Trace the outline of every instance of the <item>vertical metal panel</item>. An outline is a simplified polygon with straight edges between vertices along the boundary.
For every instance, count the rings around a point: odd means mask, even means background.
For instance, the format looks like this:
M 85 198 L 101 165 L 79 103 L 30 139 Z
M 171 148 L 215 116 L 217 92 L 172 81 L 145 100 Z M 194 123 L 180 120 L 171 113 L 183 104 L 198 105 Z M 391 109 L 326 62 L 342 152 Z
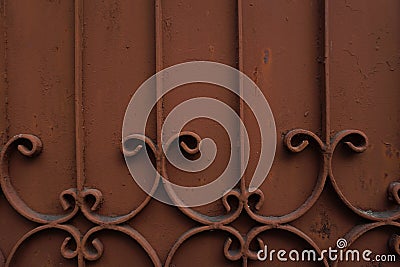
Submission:
M 58 195 L 67 185 L 74 186 L 76 182 L 70 177 L 74 177 L 75 162 L 73 152 L 74 135 L 71 128 L 74 124 L 73 103 L 73 39 L 73 7 L 72 3 L 42 2 L 35 5 L 29 1 L 11 1 L 6 4 L 7 45 L 8 119 L 10 123 L 9 136 L 21 133 L 34 133 L 42 138 L 46 144 L 44 148 L 45 152 L 35 163 L 23 168 L 18 167 L 22 162 L 10 166 L 16 178 L 14 182 L 27 202 L 30 203 L 40 211 L 61 211 L 52 204 L 58 200 Z M 49 196 L 44 200 L 40 199 L 43 194 Z M 25 177 L 30 177 L 30 183 L 26 183 Z M 57 179 L 59 183 L 54 184 L 52 179 Z
M 381 3 L 366 3 L 362 1 L 337 2 L 332 5 L 332 79 L 332 128 L 336 131 L 351 127 L 363 130 L 369 138 L 371 145 L 366 153 L 357 159 L 347 157 L 343 154 L 336 157 L 333 166 L 343 192 L 349 196 L 349 200 L 364 210 L 385 210 L 392 207 L 384 196 L 390 183 L 397 180 L 400 174 L 399 170 L 400 128 L 400 107 L 394 100 L 400 98 L 399 52 L 400 48 L 400 3 L 396 1 L 385 1 Z M 350 175 L 352 179 L 346 179 Z
M 65 211 L 59 203 L 59 196 L 62 191 L 76 186 L 75 173 L 74 138 L 74 92 L 73 88 L 74 68 L 74 7 L 72 1 L 2 1 L 2 39 L 2 58 L 1 63 L 3 67 L 2 79 L 6 78 L 6 84 L 2 83 L 2 92 L 6 92 L 6 106 L 1 106 L 2 111 L 8 109 L 1 116 L 7 115 L 9 130 L 2 136 L 8 138 L 21 133 L 29 133 L 40 137 L 44 144 L 42 155 L 30 161 L 16 152 L 11 155 L 9 167 L 10 180 L 16 191 L 28 207 L 18 204 L 17 197 L 10 195 L 19 213 L 30 218 L 29 206 L 35 212 L 47 214 L 61 214 Z M 11 262 L 11 266 L 31 266 L 33 254 L 35 261 L 51 265 L 60 263 L 66 266 L 74 266 L 77 262 L 65 260 L 59 252 L 60 244 L 67 235 L 58 231 L 44 231 L 40 236 L 28 242 L 24 242 Z M 1 200 L 1 234 L 3 242 L 1 248 L 9 257 L 13 247 L 36 225 L 23 218 L 10 209 L 10 201 L 6 202 L 3 193 Z
M 238 64 L 237 59 L 237 7 L 235 1 L 213 1 L 162 1 L 162 66 L 166 67 L 192 60 L 210 60 L 220 62 L 236 68 Z M 217 227 L 215 233 L 207 232 L 207 227 L 193 227 L 185 232 L 179 231 L 181 236 L 171 249 L 165 264 L 173 266 L 182 266 L 187 264 L 187 259 L 191 258 L 191 266 L 204 266 L 210 264 L 218 266 L 240 266 L 240 261 L 230 262 L 224 255 L 221 250 L 216 250 L 214 246 L 204 246 L 204 242 L 211 242 L 222 249 L 229 233 Z M 173 182 L 182 185 L 199 186 L 215 180 L 223 171 L 229 159 L 230 147 L 228 137 L 224 129 L 214 121 L 203 119 L 198 119 L 185 126 L 183 131 L 194 132 L 203 138 L 210 137 L 218 144 L 218 154 L 214 162 L 207 170 L 197 173 L 185 173 L 168 164 L 164 166 L 169 179 Z M 211 97 L 222 101 L 237 111 L 239 110 L 239 100 L 232 94 L 217 86 L 208 84 L 186 84 L 165 95 L 163 102 L 163 120 L 178 104 L 195 97 Z M 208 205 L 191 209 L 179 209 L 190 219 L 196 221 L 201 220 L 202 214 L 206 216 L 217 216 L 225 212 L 221 201 L 217 201 Z M 189 138 L 184 140 L 189 145 L 193 145 L 193 140 Z
M 294 157 L 288 154 L 282 141 L 282 136 L 292 129 L 299 127 L 313 131 L 319 134 L 322 128 L 321 120 L 322 108 L 321 102 L 323 79 L 323 6 L 320 1 L 244 1 L 243 10 L 244 28 L 243 32 L 244 38 L 244 72 L 254 80 L 269 101 L 276 120 L 278 141 L 275 162 L 268 177 L 261 188 L 265 195 L 265 203 L 259 213 L 271 215 L 282 215 L 294 211 L 309 197 L 316 181 L 319 163 L 318 158 L 314 151 L 304 151 L 303 157 Z M 257 161 L 260 141 L 257 130 L 257 123 L 248 108 L 245 108 L 245 122 L 252 136 L 251 143 L 252 150 L 247 174 L 248 178 L 254 171 Z M 274 194 L 275 190 L 285 188 L 281 194 Z
M 1 194 L 0 201 L 0 267 L 4 256 L 7 266 L 266 266 L 256 260 L 256 251 L 267 243 L 270 248 L 313 249 L 317 251 L 335 245 L 337 238 L 345 237 L 352 248 L 370 249 L 378 253 L 395 253 L 399 257 L 400 204 L 398 107 L 400 54 L 399 13 L 400 4 L 396 0 L 380 1 L 268 1 L 254 0 L 220 1 L 124 0 L 88 1 L 19 1 L 1 2 L 2 59 L 0 65 L 4 73 L 0 85 Z M 216 86 L 201 84 L 186 85 L 165 96 L 151 115 L 146 134 L 148 144 L 154 144 L 154 163 L 171 181 L 181 184 L 199 185 L 212 181 L 223 169 L 229 156 L 229 141 L 221 126 L 203 119 L 186 125 L 185 130 L 213 139 L 219 147 L 216 161 L 205 173 L 189 175 L 171 167 L 161 151 L 161 128 L 168 113 L 178 104 L 192 97 L 209 96 L 225 102 L 239 114 L 251 136 L 251 162 L 240 185 L 221 200 L 194 209 L 170 207 L 151 199 L 133 182 L 125 166 L 120 146 L 121 126 L 126 105 L 137 87 L 156 71 L 175 64 L 192 60 L 210 60 L 224 63 L 243 71 L 255 81 L 270 103 L 276 119 L 278 134 L 277 156 L 270 175 L 258 191 L 248 192 L 248 183 L 258 158 L 260 140 L 254 117 L 242 100 Z M 354 263 L 325 262 L 300 264 L 302 266 L 355 266 Z M 274 262 L 272 266 L 298 266 L 299 263 Z M 192 145 L 191 136 L 183 136 L 185 144 Z M 154 97 L 162 93 L 162 84 L 158 84 Z M 244 91 L 239 80 L 240 95 Z M 397 262 L 383 266 L 396 266 Z
M 165 67 L 192 60 L 210 60 L 220 62 L 237 68 L 237 9 L 235 1 L 209 1 L 197 2 L 193 1 L 185 3 L 181 1 L 163 1 L 163 66 Z M 207 119 L 199 119 L 191 122 L 182 130 L 194 132 L 203 138 L 210 137 L 219 145 L 216 162 L 203 172 L 187 174 L 169 165 L 166 166 L 168 175 L 173 183 L 197 186 L 211 182 L 222 173 L 229 159 L 230 149 L 222 149 L 229 147 L 229 139 L 224 129 L 215 122 Z M 165 117 L 178 104 L 195 97 L 213 97 L 225 103 L 235 110 L 239 110 L 239 100 L 235 95 L 220 87 L 209 84 L 188 84 L 175 89 L 164 97 L 164 111 Z M 225 210 L 219 201 L 208 206 L 197 209 L 208 215 L 216 215 Z M 210 127 L 214 131 L 208 131 Z
M 85 126 L 84 130 L 85 138 L 85 159 L 86 187 L 95 187 L 102 191 L 106 200 L 103 204 L 104 210 L 111 210 L 117 214 L 127 213 L 135 207 L 139 205 L 145 196 L 132 181 L 121 155 L 120 147 L 122 122 L 125 109 L 132 95 L 142 82 L 154 73 L 154 32 L 153 28 L 154 10 L 154 4 L 147 1 L 136 2 L 128 1 L 86 1 L 84 14 L 83 88 L 83 101 Z M 155 136 L 155 122 L 149 130 L 149 134 Z
M 101 201 L 101 205 L 95 210 L 90 211 L 91 202 L 87 202 L 90 219 L 97 224 L 118 224 L 114 221 L 128 221 L 144 208 L 150 199 L 133 181 L 125 165 L 120 148 L 122 123 L 125 109 L 132 95 L 142 82 L 155 72 L 154 1 L 111 1 L 85 1 L 84 5 L 83 98 L 85 129 L 85 171 L 86 177 L 85 188 L 94 188 L 88 194 L 96 194 L 96 199 Z M 87 265 L 102 266 L 124 266 L 128 262 L 136 262 L 151 266 L 152 262 L 144 248 L 128 236 L 140 237 L 128 226 L 111 226 L 112 229 L 103 231 L 103 227 L 99 227 L 92 234 L 88 234 L 88 244 L 95 238 L 108 249 L 93 255 L 93 259 L 101 258 L 91 263 L 87 261 Z M 152 116 L 148 129 L 149 137 L 156 137 L 156 129 L 155 116 Z M 96 214 L 104 215 L 109 217 L 100 217 Z M 113 221 L 108 220 L 114 216 Z

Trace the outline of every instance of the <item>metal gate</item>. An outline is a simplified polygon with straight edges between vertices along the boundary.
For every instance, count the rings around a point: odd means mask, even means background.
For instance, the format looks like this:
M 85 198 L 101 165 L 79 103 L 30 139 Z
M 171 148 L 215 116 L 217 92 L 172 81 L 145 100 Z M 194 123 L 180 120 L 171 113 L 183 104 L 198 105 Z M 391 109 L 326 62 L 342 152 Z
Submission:
M 400 2 L 396 0 L 324 0 L 204 0 L 200 1 L 166 0 L 74 0 L 4 0 L 1 4 L 1 69 L 0 104 L 1 157 L 0 236 L 1 261 L 6 266 L 339 266 L 398 266 L 400 251 L 400 183 L 399 179 L 400 135 Z M 193 209 L 172 207 L 151 199 L 135 184 L 126 167 L 120 146 L 123 115 L 130 98 L 142 82 L 159 70 L 175 64 L 195 60 L 206 60 L 224 63 L 243 71 L 258 85 L 270 103 L 276 122 L 278 141 L 275 160 L 268 177 L 259 189 L 250 193 L 248 189 L 249 178 L 257 163 L 260 141 L 254 116 L 239 98 L 214 85 L 187 85 L 168 94 L 157 106 L 147 126 L 149 140 L 155 143 L 154 164 L 168 172 L 170 179 L 176 183 L 195 185 L 207 183 L 223 170 L 229 155 L 229 142 L 222 128 L 208 121 L 193 121 L 184 130 L 214 139 L 219 148 L 215 162 L 201 174 L 187 174 L 161 162 L 165 159 L 160 150 L 160 130 L 166 115 L 178 104 L 193 97 L 206 96 L 221 100 L 236 110 L 252 135 L 250 161 L 240 185 L 221 200 Z M 271 249 L 299 250 L 310 249 L 320 254 L 329 247 L 346 250 L 372 250 L 371 262 L 329 261 L 327 255 L 321 262 L 259 261 L 256 253 L 266 245 Z M 196 150 L 197 142 L 191 134 L 181 137 L 191 152 Z M 395 255 L 397 262 L 378 262 L 374 255 Z

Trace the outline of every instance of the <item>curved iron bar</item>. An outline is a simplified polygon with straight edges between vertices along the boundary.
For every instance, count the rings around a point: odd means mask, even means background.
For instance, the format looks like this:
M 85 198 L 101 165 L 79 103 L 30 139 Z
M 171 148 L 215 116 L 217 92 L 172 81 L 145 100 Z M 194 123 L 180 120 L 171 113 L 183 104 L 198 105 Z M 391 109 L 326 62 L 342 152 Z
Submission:
M 79 209 L 77 202 L 77 192 L 73 189 L 69 189 L 62 192 L 59 198 L 62 206 L 64 210 L 72 210 L 68 213 L 63 215 L 52 215 L 39 213 L 30 208 L 20 197 L 12 184 L 9 172 L 9 158 L 12 151 L 15 147 L 23 155 L 27 157 L 34 157 L 40 154 L 42 147 L 42 143 L 40 139 L 34 135 L 28 134 L 20 134 L 13 137 L 6 143 L 1 152 L 0 161 L 0 166 L 1 174 L 0 181 L 2 190 L 8 202 L 17 212 L 28 220 L 42 224 L 51 223 L 62 223 L 66 222 L 75 216 Z M 74 203 L 71 203 L 69 196 L 72 198 Z
M 114 225 L 121 224 L 128 221 L 137 215 L 139 212 L 145 208 L 151 199 L 151 194 L 147 194 L 144 200 L 135 208 L 126 214 L 115 216 L 109 216 L 101 215 L 96 212 L 100 207 L 101 203 L 104 201 L 103 194 L 99 190 L 91 188 L 86 188 L 80 192 L 82 199 L 81 211 L 88 220 L 96 224 L 101 225 Z M 141 152 L 146 150 L 142 149 L 147 145 L 149 147 L 156 157 L 158 157 L 159 153 L 155 145 L 151 139 L 145 136 L 138 134 L 133 134 L 125 137 L 122 143 L 122 152 L 125 157 L 133 157 L 137 155 Z M 128 149 L 127 143 L 133 141 L 139 141 L 140 143 L 136 145 L 133 149 Z M 152 187 L 152 193 L 156 190 L 159 183 L 159 177 L 157 173 L 157 176 Z M 90 196 L 94 198 L 95 202 L 90 206 L 87 201 Z
M 64 258 L 68 259 L 72 259 L 78 257 L 81 250 L 81 235 L 78 229 L 71 225 L 63 225 L 51 223 L 52 224 L 43 225 L 33 229 L 20 238 L 17 242 L 13 247 L 10 253 L 7 258 L 5 265 L 7 267 L 11 266 L 12 261 L 15 255 L 20 247 L 26 240 L 30 238 L 34 235 L 40 232 L 51 229 L 56 229 L 64 231 L 70 234 L 70 236 L 66 237 L 60 247 L 61 254 Z M 75 242 L 75 249 L 70 249 L 71 241 Z
M 135 240 L 143 249 L 147 254 L 151 260 L 155 267 L 161 267 L 162 264 L 156 252 L 147 240 L 138 232 L 129 226 L 127 225 L 104 225 L 100 226 L 96 226 L 92 228 L 83 236 L 82 241 L 82 251 L 83 257 L 87 260 L 91 261 L 95 261 L 99 259 L 102 255 L 104 251 L 104 247 L 101 241 L 97 238 L 95 238 L 90 242 L 92 236 L 101 231 L 107 230 L 116 231 L 124 234 Z M 89 241 L 92 248 L 89 247 Z
M 223 196 L 221 200 L 226 212 L 224 215 L 216 216 L 211 216 L 205 215 L 190 208 L 179 205 L 180 201 L 174 191 L 168 185 L 164 183 L 163 185 L 165 190 L 172 201 L 178 205 L 176 205 L 180 210 L 181 212 L 191 219 L 205 225 L 211 225 L 228 224 L 232 222 L 237 219 L 240 215 L 243 208 L 243 201 L 241 201 L 241 194 L 239 189 L 233 189 Z M 200 145 L 201 137 L 193 132 L 188 131 L 184 131 L 171 138 L 165 147 L 167 151 L 173 142 L 178 138 L 185 136 L 190 136 L 196 140 L 196 146 L 193 148 L 189 148 L 188 144 L 186 144 L 184 140 L 179 143 L 182 149 L 186 152 L 192 155 L 199 153 L 200 149 Z M 169 178 L 166 166 L 166 161 L 163 161 L 161 168 L 161 174 L 164 179 L 169 180 Z M 238 199 L 238 205 L 234 210 L 227 200 L 231 197 Z
M 329 175 L 331 183 L 342 202 L 355 213 L 361 217 L 373 221 L 384 221 L 395 220 L 400 219 L 400 206 L 397 207 L 397 209 L 388 211 L 366 211 L 359 208 L 353 205 L 347 198 L 341 190 L 337 182 L 333 173 L 332 162 L 333 155 L 339 143 L 343 143 L 352 151 L 358 153 L 362 153 L 367 149 L 368 145 L 368 139 L 366 135 L 362 131 L 356 130 L 345 130 L 338 133 L 333 137 L 331 141 L 329 163 Z M 397 201 L 399 197 L 398 193 L 400 188 L 395 184 L 397 183 L 393 183 L 388 187 L 389 193 L 389 197 L 393 197 Z
M 400 229 L 400 224 L 399 222 L 389 221 L 378 221 L 380 222 L 376 222 L 360 225 L 358 225 L 349 231 L 343 238 L 347 241 L 347 245 L 343 250 L 344 252 L 355 242 L 363 235 L 368 232 L 375 229 L 386 226 L 392 226 L 396 227 Z M 400 256 L 400 240 L 398 235 L 392 235 L 392 236 L 388 242 L 388 248 L 399 256 Z M 336 260 L 331 263 L 331 267 L 335 267 L 339 264 L 339 259 Z
M 233 236 L 239 241 L 240 245 L 240 250 L 232 250 L 230 249 L 233 242 L 232 238 L 228 238 L 225 242 L 223 249 L 225 257 L 229 260 L 234 261 L 240 260 L 241 258 L 245 259 L 247 256 L 244 249 L 245 241 L 241 234 L 237 230 L 232 227 L 219 224 L 217 225 L 210 225 L 193 228 L 183 234 L 174 244 L 167 256 L 164 266 L 170 266 L 172 262 L 174 256 L 184 242 L 185 242 L 192 237 L 198 234 L 205 232 L 217 230 L 229 233 Z
M 255 194 L 259 196 L 258 201 L 254 209 L 258 211 L 263 204 L 264 198 L 263 192 L 261 190 L 257 190 L 254 192 L 244 192 L 244 208 L 249 216 L 254 220 L 260 223 L 265 224 L 275 225 L 287 223 L 297 219 L 303 215 L 315 204 L 322 192 L 327 178 L 328 170 L 328 157 L 325 152 L 326 150 L 326 146 L 317 135 L 308 130 L 296 129 L 287 133 L 284 139 L 285 146 L 291 151 L 295 153 L 301 152 L 309 146 L 310 142 L 314 142 L 317 146 L 322 155 L 321 161 L 321 165 L 316 183 L 311 194 L 300 207 L 293 211 L 282 216 L 266 216 L 258 214 L 248 205 L 248 199 Z M 300 144 L 294 144 L 293 142 L 296 137 L 300 140 Z

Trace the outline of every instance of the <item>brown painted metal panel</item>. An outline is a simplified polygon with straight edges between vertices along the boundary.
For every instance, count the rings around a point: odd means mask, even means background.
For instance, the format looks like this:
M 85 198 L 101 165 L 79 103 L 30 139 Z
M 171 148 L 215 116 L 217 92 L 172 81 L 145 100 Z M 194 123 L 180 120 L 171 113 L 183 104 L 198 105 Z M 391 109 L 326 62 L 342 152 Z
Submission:
M 1 2 L 1 40 L 0 44 L 2 76 L 0 87 L 1 193 L 0 202 L 0 266 L 20 266 L 264 266 L 270 263 L 256 261 L 256 253 L 264 244 L 277 249 L 324 249 L 335 246 L 338 239 L 345 237 L 351 248 L 370 249 L 377 253 L 398 255 L 395 263 L 366 263 L 342 262 L 339 266 L 397 266 L 399 260 L 400 228 L 399 137 L 400 4 L 397 0 L 376 1 L 324 0 L 287 1 L 275 0 L 223 0 L 219 1 L 143 0 L 8 1 Z M 260 147 L 259 129 L 250 109 L 236 96 L 217 86 L 206 84 L 185 85 L 166 95 L 157 105 L 148 121 L 146 134 L 157 149 L 161 150 L 161 128 L 166 117 L 177 105 L 191 98 L 206 96 L 223 101 L 239 114 L 251 136 L 250 162 L 245 175 L 225 203 L 219 200 L 207 205 L 191 209 L 168 206 L 150 198 L 132 180 L 121 152 L 121 127 L 126 106 L 140 84 L 157 71 L 172 65 L 193 60 L 208 60 L 227 64 L 244 72 L 257 84 L 270 103 L 277 125 L 277 151 L 272 169 L 259 191 L 249 193 L 248 185 L 257 164 Z M 230 154 L 229 139 L 222 127 L 209 120 L 200 119 L 185 125 L 184 130 L 212 138 L 218 145 L 218 154 L 214 163 L 202 173 L 185 173 L 167 163 L 163 154 L 152 155 L 157 168 L 168 174 L 170 180 L 178 184 L 196 186 L 211 182 L 223 171 Z M 336 266 L 335 261 L 318 263 L 272 262 L 273 266 Z M 185 135 L 183 141 L 193 146 L 193 138 Z M 161 92 L 154 90 L 154 98 Z M 228 204 L 232 212 L 225 212 Z
M 59 202 L 59 196 L 62 191 L 76 186 L 75 173 L 74 136 L 74 29 L 74 10 L 73 3 L 68 1 L 7 1 L 3 1 L 2 23 L 4 28 L 4 35 L 2 55 L 3 77 L 2 95 L 5 95 L 7 119 L 2 127 L 9 137 L 22 133 L 30 133 L 40 137 L 43 144 L 43 153 L 35 159 L 28 160 L 18 153 L 12 153 L 9 166 L 12 184 L 21 199 L 35 212 L 46 214 L 63 214 L 64 212 Z M 37 234 L 31 239 L 22 244 L 10 266 L 29 266 L 33 260 L 42 266 L 53 266 L 60 263 L 66 266 L 76 266 L 76 260 L 68 261 L 59 252 L 59 245 L 54 247 L 54 242 L 60 245 L 68 234 L 55 230 L 48 230 Z M 8 256 L 17 242 L 24 240 L 23 236 L 37 225 L 23 218 L 10 208 L 10 201 L 7 202 L 2 193 L 1 202 L 1 215 L 2 241 L 1 250 Z M 31 218 L 27 208 L 16 204 L 19 213 Z M 11 196 L 15 204 L 16 197 Z

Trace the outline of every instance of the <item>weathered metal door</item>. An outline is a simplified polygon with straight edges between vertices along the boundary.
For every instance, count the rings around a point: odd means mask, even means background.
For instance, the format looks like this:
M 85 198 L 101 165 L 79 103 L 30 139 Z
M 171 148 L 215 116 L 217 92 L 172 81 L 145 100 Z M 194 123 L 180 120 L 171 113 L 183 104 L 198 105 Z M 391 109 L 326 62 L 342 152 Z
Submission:
M 2 0 L 1 5 L 1 41 L 0 130 L 1 136 L 0 259 L 7 266 L 319 266 L 398 266 L 400 251 L 400 105 L 400 0 L 236 0 L 154 0 Z M 160 150 L 161 128 L 166 117 L 178 104 L 195 97 L 206 96 L 223 101 L 238 113 L 250 135 L 250 160 L 244 176 L 237 187 L 220 200 L 198 208 L 181 208 L 163 204 L 144 193 L 133 180 L 127 169 L 121 150 L 121 130 L 124 113 L 130 99 L 142 82 L 158 71 L 175 64 L 194 60 L 205 60 L 223 63 L 243 71 L 259 86 L 270 105 L 276 121 L 277 141 L 275 160 L 267 178 L 258 190 L 250 192 L 247 187 L 258 162 L 260 144 L 259 131 L 255 118 L 241 99 L 214 84 L 186 85 L 169 93 L 158 103 L 147 124 L 147 147 L 154 145 L 153 164 L 175 183 L 193 186 L 209 183 L 223 171 L 230 154 L 229 139 L 221 126 L 209 120 L 196 120 L 185 126 L 186 135 L 181 136 L 189 160 L 196 157 L 197 136 L 212 138 L 218 147 L 218 153 L 212 165 L 201 173 L 186 173 L 168 164 Z M 371 250 L 370 261 L 333 260 L 321 251 L 329 248 L 360 251 Z M 288 258 L 289 251 L 306 249 L 323 256 L 321 261 L 294 261 Z M 271 250 L 287 250 L 286 261 L 275 257 L 262 262 L 256 254 L 266 246 Z

